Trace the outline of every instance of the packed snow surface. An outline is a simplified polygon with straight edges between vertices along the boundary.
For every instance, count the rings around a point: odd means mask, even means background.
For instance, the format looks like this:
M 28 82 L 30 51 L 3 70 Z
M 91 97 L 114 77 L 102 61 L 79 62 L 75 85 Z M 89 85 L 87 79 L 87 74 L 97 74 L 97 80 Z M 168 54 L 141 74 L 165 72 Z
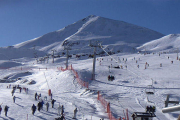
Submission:
M 165 36 L 156 40 L 151 41 L 146 43 L 139 47 L 138 46 L 138 50 L 144 51 L 157 52 L 178 52 L 180 47 L 180 34 L 171 34 L 166 36 Z
M 170 100 L 175 101 L 179 101 L 180 97 L 179 87 L 180 85 L 179 80 L 180 76 L 179 71 L 180 67 L 180 63 L 178 54 L 180 46 L 178 46 L 179 42 L 179 34 L 173 34 L 165 36 L 158 32 L 124 22 L 109 19 L 97 16 L 91 15 L 64 28 L 54 32 L 48 33 L 40 37 L 12 46 L 0 49 L 1 58 L 0 56 L 0 104 L 4 110 L 5 104 L 10 107 L 6 118 L 2 109 L 0 119 L 7 120 L 52 120 L 58 117 L 58 106 L 64 106 L 64 113 L 66 120 L 72 120 L 74 113 L 74 109 L 77 108 L 77 120 L 98 120 L 104 118 L 104 120 L 109 120 L 106 110 L 98 99 L 97 101 L 98 90 L 106 101 L 110 103 L 110 110 L 115 118 L 125 118 L 125 113 L 128 108 L 129 119 L 132 120 L 131 115 L 135 112 L 145 112 L 146 106 L 156 106 L 156 117 L 152 120 L 176 120 L 180 112 L 166 113 L 162 113 L 167 95 L 170 95 Z M 88 56 L 93 54 L 93 48 L 88 46 L 97 41 L 103 45 L 97 49 L 97 54 L 95 74 L 95 80 L 92 80 L 93 59 Z M 64 49 L 66 45 L 71 47 L 69 59 L 69 65 L 71 65 L 78 74 L 79 78 L 76 78 L 74 72 L 70 70 L 61 71 L 61 67 L 65 68 L 66 56 Z M 44 103 L 43 109 L 39 111 L 37 109 L 34 115 L 32 115 L 31 107 L 33 104 L 37 105 L 42 99 L 45 103 L 50 102 L 50 106 L 49 111 L 46 111 L 46 107 Z M 16 98 L 15 104 L 13 101 L 12 90 L 12 86 L 19 86 L 23 88 L 21 93 L 19 89 L 16 89 L 14 95 Z M 47 95 L 50 89 L 52 93 L 52 99 L 56 100 L 54 108 L 51 107 L 51 97 Z M 90 84 L 89 85 L 88 89 L 79 84 L 79 79 Z M 36 92 L 42 96 L 36 101 L 34 96 Z M 114 80 L 108 82 L 108 75 L 114 76 Z M 153 95 L 146 94 L 146 92 L 153 92 Z M 23 90 L 28 87 L 28 93 Z M 169 104 L 169 106 L 173 106 L 173 104 Z
M 69 62 L 78 73 L 80 77 L 83 81 L 89 82 L 89 90 L 81 86 L 74 77 L 74 73 L 70 70 L 64 71 L 58 70 L 57 67 L 65 67 L 64 64 L 63 58 L 55 58 L 55 63 L 38 62 L 34 59 L 21 58 L 16 60 L 18 64 L 8 60 L 1 60 L 1 78 L 2 82 L 0 85 L 0 102 L 3 109 L 5 105 L 9 105 L 9 109 L 7 117 L 4 115 L 4 111 L 1 112 L 0 119 L 7 120 L 22 120 L 26 119 L 31 120 L 50 120 L 58 117 L 57 112 L 58 105 L 64 105 L 64 108 L 66 120 L 72 120 L 74 109 L 78 108 L 77 117 L 78 120 L 98 120 L 102 118 L 109 120 L 105 109 L 97 99 L 97 92 L 99 91 L 110 104 L 110 106 L 113 116 L 117 118 L 124 117 L 123 109 L 124 111 L 128 109 L 129 118 L 132 120 L 131 115 L 134 112 L 145 112 L 145 107 L 148 105 L 152 105 L 156 106 L 156 118 L 153 120 L 176 120 L 180 112 L 168 113 L 163 113 L 161 112 L 164 107 L 164 102 L 168 93 L 170 96 L 170 100 L 179 100 L 180 93 L 179 90 L 179 81 L 180 75 L 178 71 L 180 68 L 180 61 L 176 60 L 177 54 L 175 53 L 158 54 L 117 54 L 110 56 L 97 57 L 96 66 L 96 80 L 91 80 L 93 58 L 87 58 L 87 56 L 83 56 L 79 58 L 72 57 Z M 39 111 L 36 110 L 35 115 L 32 115 L 31 108 L 33 104 L 37 105 L 38 101 L 33 98 L 35 93 L 41 94 L 41 98 L 46 102 L 52 103 L 48 94 L 48 90 L 51 89 L 53 99 L 56 100 L 54 109 L 50 105 L 49 111 L 46 111 L 46 107 L 44 104 L 43 110 Z M 29 89 L 27 94 L 23 89 L 21 93 L 18 88 L 15 92 L 16 100 L 13 104 L 12 93 L 11 95 L 12 86 L 18 85 Z M 107 79 L 108 75 L 113 75 L 116 80 L 110 81 Z M 144 90 L 154 91 L 154 95 L 147 95 Z M 8 61 L 12 67 L 4 69 L 2 66 L 6 67 Z M 147 86 L 153 84 L 154 89 L 147 89 Z M 16 82 L 7 83 L 3 81 L 12 80 Z M 118 66 L 123 67 L 123 69 L 113 68 Z M 11 84 L 11 89 L 6 87 Z M 43 98 L 47 95 L 47 101 Z M 162 67 L 160 67 L 160 63 L 162 63 Z

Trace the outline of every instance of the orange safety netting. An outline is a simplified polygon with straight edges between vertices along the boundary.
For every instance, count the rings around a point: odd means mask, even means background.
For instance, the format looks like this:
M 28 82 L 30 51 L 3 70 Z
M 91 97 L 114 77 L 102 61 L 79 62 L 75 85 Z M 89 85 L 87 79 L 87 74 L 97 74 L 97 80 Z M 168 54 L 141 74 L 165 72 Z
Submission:
M 73 69 L 72 65 L 70 66 L 67 67 L 69 68 L 64 69 L 61 67 L 57 69 L 62 71 L 71 70 L 72 70 L 75 76 L 77 81 L 80 85 L 84 87 L 89 88 L 89 83 L 84 81 L 80 79 L 78 73 Z

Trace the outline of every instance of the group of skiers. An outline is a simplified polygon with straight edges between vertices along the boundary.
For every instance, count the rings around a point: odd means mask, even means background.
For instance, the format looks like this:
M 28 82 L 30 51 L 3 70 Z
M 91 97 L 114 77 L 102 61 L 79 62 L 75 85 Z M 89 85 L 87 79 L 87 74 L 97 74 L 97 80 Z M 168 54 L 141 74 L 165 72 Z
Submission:
M 50 105 L 48 101 L 47 101 L 47 97 L 45 95 L 44 99 L 46 101 L 48 102 L 45 103 L 44 102 L 41 97 L 41 93 L 38 95 L 36 91 L 34 98 L 35 97 L 36 102 L 38 100 L 39 101 L 37 105 L 37 107 L 33 104 L 31 108 L 33 116 L 35 114 L 36 110 L 37 109 L 40 113 L 40 110 L 44 109 L 43 108 L 44 103 L 46 105 L 46 111 L 49 111 L 49 107 Z M 56 109 L 58 110 L 57 113 L 58 116 L 62 116 L 60 117 L 55 119 L 60 120 L 65 120 L 64 113 L 64 106 L 59 104 L 58 108 Z M 52 99 L 52 95 L 50 96 L 51 98 L 51 103 L 53 109 L 54 107 L 54 102 L 55 104 L 56 100 Z M 74 113 L 73 119 L 76 119 L 77 108 L 75 108 Z M 46 97 L 46 100 L 45 98 Z
M 23 87 L 23 88 L 18 85 L 16 87 L 16 85 L 12 87 L 13 88 L 11 93 L 12 95 L 13 96 L 15 92 L 16 89 L 19 89 L 19 93 L 21 93 L 22 89 L 24 90 L 27 95 L 28 93 L 28 88 Z M 7 88 L 11 88 L 11 84 L 8 86 L 7 87 Z
M 11 93 L 13 97 L 13 101 L 15 104 L 15 99 L 18 97 L 14 96 L 15 90 L 18 89 L 20 90 L 19 92 L 21 93 L 21 88 L 22 89 L 18 84 L 17 86 L 13 86 L 12 89 Z M 4 109 L 5 115 L 6 117 L 7 115 L 7 111 L 8 113 L 9 106 L 5 105 Z M 25 89 L 26 94 L 28 92 L 28 88 L 22 88 Z M 0 108 L 0 116 L 1 114 L 2 108 L 1 104 L 2 105 L 1 103 Z M 8 87 L 7 85 L 7 88 L 11 88 L 11 84 L 10 83 Z
M 35 96 L 35 98 L 36 102 L 37 100 L 39 101 L 36 108 L 35 104 L 33 104 L 31 108 L 32 112 L 32 114 L 33 116 L 38 108 L 39 113 L 41 109 L 42 111 L 43 109 L 44 102 L 41 97 L 41 93 L 38 95 L 36 91 Z M 58 110 L 57 113 L 58 116 L 62 116 L 56 119 L 58 120 L 65 120 L 64 113 L 64 106 L 59 104 L 58 108 L 56 109 Z M 20 90 L 19 92 L 21 93 L 21 89 L 23 89 L 25 88 L 21 88 L 18 84 L 18 86 L 13 86 L 13 88 L 11 92 L 13 97 L 13 100 L 14 104 L 17 97 L 15 96 L 14 95 L 16 89 L 19 89 Z M 48 101 L 47 100 L 47 96 L 45 96 L 44 99 L 46 101 L 47 101 L 45 105 L 46 105 L 46 111 L 50 110 L 49 109 L 49 105 L 50 105 Z M 4 108 L 5 116 L 7 116 L 7 113 L 9 108 L 6 104 Z M 51 98 L 51 103 L 53 109 L 54 107 L 54 102 L 55 104 L 56 100 L 52 99 L 52 95 L 50 96 Z M 77 108 L 75 108 L 74 113 L 73 119 L 76 119 Z M 0 114 L 1 116 L 2 106 L 1 108 L 2 103 L 0 106 Z M 11 85 L 10 85 L 8 86 L 7 87 L 7 88 L 11 88 Z M 26 88 L 25 92 L 26 92 L 29 90 Z M 46 97 L 46 100 L 45 98 Z
M 154 113 L 156 110 L 155 106 L 146 106 L 146 112 L 150 113 Z
M 41 96 L 41 92 L 38 96 L 37 91 L 35 94 L 35 100 L 39 100 Z

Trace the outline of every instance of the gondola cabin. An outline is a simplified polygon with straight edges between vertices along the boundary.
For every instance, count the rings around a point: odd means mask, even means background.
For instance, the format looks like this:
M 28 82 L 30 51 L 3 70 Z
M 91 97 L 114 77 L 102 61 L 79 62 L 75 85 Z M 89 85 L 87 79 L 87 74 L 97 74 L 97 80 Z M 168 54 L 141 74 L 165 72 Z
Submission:
M 132 120 L 152 120 L 154 119 L 152 118 L 157 116 L 153 113 L 141 112 L 134 112 L 131 117 L 134 119 Z

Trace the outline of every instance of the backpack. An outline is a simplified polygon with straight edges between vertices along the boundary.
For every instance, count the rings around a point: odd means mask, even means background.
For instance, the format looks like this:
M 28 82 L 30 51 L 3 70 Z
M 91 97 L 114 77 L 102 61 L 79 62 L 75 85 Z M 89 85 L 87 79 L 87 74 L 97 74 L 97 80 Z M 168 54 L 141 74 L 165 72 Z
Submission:
M 2 110 L 1 106 L 0 108 L 0 112 Z

